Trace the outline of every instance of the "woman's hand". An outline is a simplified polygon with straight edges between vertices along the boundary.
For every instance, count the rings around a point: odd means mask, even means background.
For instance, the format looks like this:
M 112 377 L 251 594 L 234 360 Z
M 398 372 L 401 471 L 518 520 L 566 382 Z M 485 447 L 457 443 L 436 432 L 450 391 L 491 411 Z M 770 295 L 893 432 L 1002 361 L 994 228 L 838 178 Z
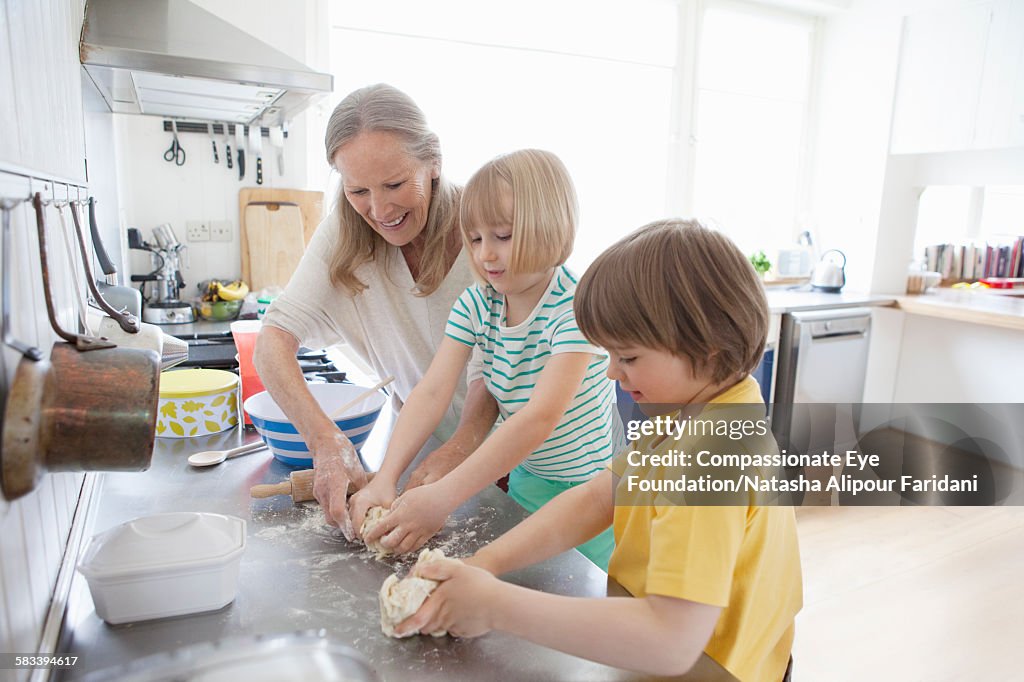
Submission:
M 363 488 L 367 481 L 367 476 L 360 463 L 354 446 L 342 432 L 336 430 L 328 436 L 315 441 L 310 449 L 314 462 L 314 478 L 313 493 L 324 511 L 326 522 L 340 528 L 347 539 L 352 540 L 355 535 L 348 511 L 347 494 L 350 485 L 356 490 Z
M 376 528 L 364 538 L 365 543 L 380 538 L 382 545 L 397 554 L 403 554 L 414 551 L 419 548 L 439 531 L 452 510 L 453 496 L 442 490 L 439 483 L 431 483 L 405 492 L 392 503 L 390 511 Z
M 369 483 L 350 498 L 348 504 L 349 515 L 352 521 L 356 537 L 365 540 L 361 535 L 361 529 L 367 512 L 370 507 L 377 506 L 389 509 L 397 496 L 397 490 L 393 484 L 378 475 Z
M 468 565 L 456 559 L 446 559 L 427 563 L 417 568 L 416 573 L 419 577 L 442 581 L 416 614 L 396 626 L 396 634 L 400 636 L 410 633 L 447 630 L 450 635 L 461 637 L 477 637 L 490 631 L 494 626 L 491 616 L 490 600 L 502 582 L 484 569 Z

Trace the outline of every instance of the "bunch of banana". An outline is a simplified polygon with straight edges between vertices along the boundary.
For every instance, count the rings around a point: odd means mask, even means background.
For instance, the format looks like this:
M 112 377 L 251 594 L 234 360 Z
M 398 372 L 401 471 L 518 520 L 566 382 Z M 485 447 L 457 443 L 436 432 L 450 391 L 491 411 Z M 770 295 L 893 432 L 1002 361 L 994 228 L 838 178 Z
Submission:
M 249 287 L 244 281 L 236 280 L 227 285 L 217 281 L 215 283 L 217 287 L 217 294 L 221 300 L 231 301 L 244 299 L 249 292 Z
M 201 286 L 202 294 L 202 300 L 206 302 L 230 301 L 241 300 L 249 293 L 249 287 L 243 280 L 236 280 L 226 284 L 219 280 L 214 279 L 203 283 Z

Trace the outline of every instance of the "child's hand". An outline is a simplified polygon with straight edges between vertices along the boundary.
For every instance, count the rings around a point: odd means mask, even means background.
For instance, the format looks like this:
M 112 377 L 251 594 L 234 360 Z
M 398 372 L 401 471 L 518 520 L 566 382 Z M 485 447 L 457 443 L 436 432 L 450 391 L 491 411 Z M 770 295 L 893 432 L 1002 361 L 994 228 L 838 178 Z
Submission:
M 489 614 L 488 597 L 493 594 L 500 581 L 484 569 L 467 565 L 455 559 L 445 559 L 418 566 L 416 573 L 419 577 L 442 581 L 438 587 L 424 603 L 416 614 L 396 626 L 396 633 L 403 637 L 406 633 L 427 632 L 447 630 L 450 635 L 461 637 L 477 637 L 490 631 L 494 626 Z
M 392 503 L 389 513 L 364 540 L 368 542 L 380 537 L 382 545 L 397 554 L 403 554 L 417 550 L 439 531 L 453 508 L 451 496 L 443 493 L 438 484 L 434 483 L 407 490 Z
M 366 486 L 349 498 L 348 505 L 349 514 L 353 524 L 356 537 L 365 540 L 361 535 L 361 529 L 367 510 L 373 506 L 379 506 L 388 509 L 397 497 L 397 491 L 394 486 L 380 477 L 375 477 Z

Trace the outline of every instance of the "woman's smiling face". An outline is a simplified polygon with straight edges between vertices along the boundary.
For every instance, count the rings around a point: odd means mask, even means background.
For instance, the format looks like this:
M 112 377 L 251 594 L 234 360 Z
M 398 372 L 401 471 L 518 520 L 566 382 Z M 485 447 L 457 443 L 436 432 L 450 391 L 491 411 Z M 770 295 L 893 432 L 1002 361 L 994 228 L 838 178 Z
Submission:
M 419 237 L 426 224 L 431 199 L 432 181 L 438 177 L 440 170 L 437 165 L 417 159 L 409 154 L 403 141 L 397 134 L 386 131 L 364 131 L 339 148 L 333 159 L 334 165 L 341 175 L 343 191 L 348 202 L 381 237 L 394 246 L 404 246 Z

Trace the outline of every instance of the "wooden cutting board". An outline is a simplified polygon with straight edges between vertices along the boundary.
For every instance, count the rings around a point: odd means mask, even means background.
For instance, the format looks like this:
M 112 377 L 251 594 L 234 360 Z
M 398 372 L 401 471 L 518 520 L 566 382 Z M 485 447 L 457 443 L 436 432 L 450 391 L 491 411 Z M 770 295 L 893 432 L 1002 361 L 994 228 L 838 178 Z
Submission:
M 323 192 L 291 189 L 261 188 L 242 188 L 239 193 L 239 203 L 240 215 L 244 214 L 245 208 L 249 203 L 262 202 L 295 203 L 299 206 L 303 217 L 304 239 L 307 244 L 324 216 L 323 197 Z
M 303 244 L 307 245 L 323 217 L 323 192 L 289 189 L 261 188 L 242 188 L 239 193 L 239 229 L 241 252 L 242 277 L 255 292 L 260 288 L 253 285 L 250 263 L 250 247 L 246 222 L 246 207 L 253 203 L 284 203 L 297 205 L 301 212 Z
M 250 203 L 245 207 L 243 229 L 243 276 L 252 290 L 258 292 L 268 286 L 285 287 L 303 255 L 305 244 L 301 211 L 298 205 L 290 203 Z

